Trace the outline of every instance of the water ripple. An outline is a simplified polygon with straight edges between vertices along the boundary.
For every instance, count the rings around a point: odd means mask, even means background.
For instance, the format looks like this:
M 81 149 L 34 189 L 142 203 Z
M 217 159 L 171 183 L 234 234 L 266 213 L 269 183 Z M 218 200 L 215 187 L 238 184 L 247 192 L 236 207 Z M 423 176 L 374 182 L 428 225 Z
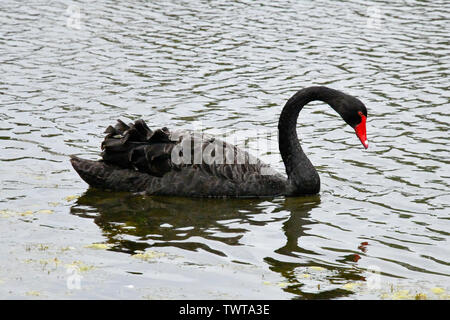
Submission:
M 30 242 L 48 235 L 47 225 L 67 244 L 86 235 L 82 230 L 95 225 L 101 236 L 91 229 L 88 237 L 111 243 L 113 252 L 135 253 L 153 247 L 181 257 L 182 262 L 170 261 L 165 267 L 190 277 L 191 266 L 206 268 L 219 265 L 230 270 L 243 269 L 226 279 L 232 283 L 248 282 L 249 291 L 243 290 L 243 297 L 256 297 L 262 281 L 241 279 L 241 272 L 272 278 L 287 285 L 264 288 L 268 297 L 373 297 L 367 292 L 352 293 L 341 289 L 342 284 L 366 277 L 368 268 L 377 265 L 386 284 L 401 280 L 413 286 L 418 281 L 434 286 L 448 284 L 450 209 L 449 101 L 450 9 L 448 1 L 361 1 L 203 1 L 70 1 L 6 1 L 0 5 L 0 72 L 0 174 L 2 181 L 0 212 L 36 212 L 52 203 L 57 214 L 32 218 L 15 237 L 7 227 L 0 228 L 8 240 L 2 250 L 22 245 L 19 234 L 30 231 Z M 358 96 L 369 107 L 368 133 L 370 147 L 365 153 L 351 131 L 327 107 L 315 102 L 302 111 L 298 128 L 303 145 L 322 177 L 322 192 L 319 199 L 302 200 L 282 199 L 225 203 L 220 201 L 200 202 L 176 199 L 142 199 L 130 195 L 89 192 L 69 207 L 62 198 L 86 192 L 86 186 L 71 169 L 67 158 L 71 153 L 97 160 L 104 129 L 119 117 L 131 121 L 142 117 L 155 127 L 192 128 L 192 121 L 201 121 L 206 130 L 231 131 L 243 141 L 245 134 L 251 147 L 258 136 L 276 130 L 280 108 L 297 89 L 314 84 L 330 86 Z M 280 155 L 267 152 L 259 156 L 283 172 Z M 319 266 L 325 270 L 308 281 L 306 267 Z M 110 258 L 121 269 L 123 255 Z M 175 289 L 166 297 L 180 297 Z M 203 294 L 209 287 L 201 281 Z M 214 267 L 204 274 L 215 275 Z M 237 297 L 235 290 L 223 290 Z M 22 214 L 16 224 L 24 223 Z

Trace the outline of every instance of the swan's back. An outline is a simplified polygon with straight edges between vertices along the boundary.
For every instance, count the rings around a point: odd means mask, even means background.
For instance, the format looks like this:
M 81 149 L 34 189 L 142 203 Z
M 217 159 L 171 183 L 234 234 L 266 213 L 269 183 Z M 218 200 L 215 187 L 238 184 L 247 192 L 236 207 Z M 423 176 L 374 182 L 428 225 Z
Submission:
M 269 166 L 240 148 L 205 134 L 184 130 L 180 130 L 171 132 L 166 128 L 151 130 L 143 120 L 138 120 L 133 124 L 128 125 L 119 120 L 114 127 L 109 126 L 105 132 L 107 134 L 102 144 L 102 160 L 98 161 L 85 160 L 73 157 L 71 161 L 74 168 L 87 183 L 98 188 L 124 191 L 143 192 L 148 194 L 209 197 L 238 197 L 271 196 L 284 194 L 286 189 L 286 179 Z

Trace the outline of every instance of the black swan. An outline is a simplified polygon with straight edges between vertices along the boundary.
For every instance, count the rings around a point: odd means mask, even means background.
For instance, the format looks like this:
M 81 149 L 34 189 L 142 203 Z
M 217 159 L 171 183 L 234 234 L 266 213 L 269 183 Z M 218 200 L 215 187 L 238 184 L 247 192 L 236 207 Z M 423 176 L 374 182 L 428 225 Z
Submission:
M 154 131 L 150 130 L 143 120 L 138 120 L 133 124 L 127 125 L 119 120 L 115 127 L 109 126 L 106 130 L 107 135 L 102 143 L 102 160 L 97 161 L 87 160 L 72 156 L 71 163 L 82 179 L 92 187 L 120 191 L 141 192 L 151 195 L 186 196 L 191 197 L 254 197 L 277 196 L 295 196 L 317 194 L 320 189 L 320 181 L 318 173 L 301 148 L 296 131 L 297 118 L 303 106 L 312 101 L 319 100 L 328 104 L 354 129 L 363 146 L 367 149 L 366 125 L 367 109 L 359 99 L 339 91 L 321 86 L 314 86 L 300 90 L 288 100 L 281 113 L 278 124 L 278 133 L 279 149 L 286 168 L 287 178 L 264 163 L 235 146 L 203 134 L 184 130 L 170 132 L 167 128 L 158 129 Z M 214 161 L 202 158 L 202 152 L 211 155 Z

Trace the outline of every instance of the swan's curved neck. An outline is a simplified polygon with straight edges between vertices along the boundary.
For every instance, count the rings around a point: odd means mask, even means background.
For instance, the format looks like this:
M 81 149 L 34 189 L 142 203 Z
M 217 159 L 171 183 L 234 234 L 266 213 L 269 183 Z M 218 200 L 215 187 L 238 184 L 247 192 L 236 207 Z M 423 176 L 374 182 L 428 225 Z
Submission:
M 320 179 L 316 170 L 303 151 L 298 139 L 296 127 L 299 113 L 306 104 L 312 101 L 317 100 L 324 101 L 333 107 L 333 100 L 337 98 L 339 91 L 324 87 L 309 87 L 299 91 L 289 99 L 284 107 L 280 116 L 278 125 L 279 135 L 279 149 L 286 168 L 286 172 L 288 176 L 288 188 L 287 193 L 291 195 L 312 194 L 317 194 L 320 190 Z

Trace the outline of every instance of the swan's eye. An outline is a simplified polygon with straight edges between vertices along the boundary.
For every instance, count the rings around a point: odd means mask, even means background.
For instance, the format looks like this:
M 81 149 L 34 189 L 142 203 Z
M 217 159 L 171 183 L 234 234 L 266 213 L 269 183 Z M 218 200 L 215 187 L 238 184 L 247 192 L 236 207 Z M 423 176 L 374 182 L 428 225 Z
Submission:
M 365 113 L 362 111 L 358 111 L 358 115 L 362 118 L 365 117 L 363 118 L 367 118 L 367 113 Z

